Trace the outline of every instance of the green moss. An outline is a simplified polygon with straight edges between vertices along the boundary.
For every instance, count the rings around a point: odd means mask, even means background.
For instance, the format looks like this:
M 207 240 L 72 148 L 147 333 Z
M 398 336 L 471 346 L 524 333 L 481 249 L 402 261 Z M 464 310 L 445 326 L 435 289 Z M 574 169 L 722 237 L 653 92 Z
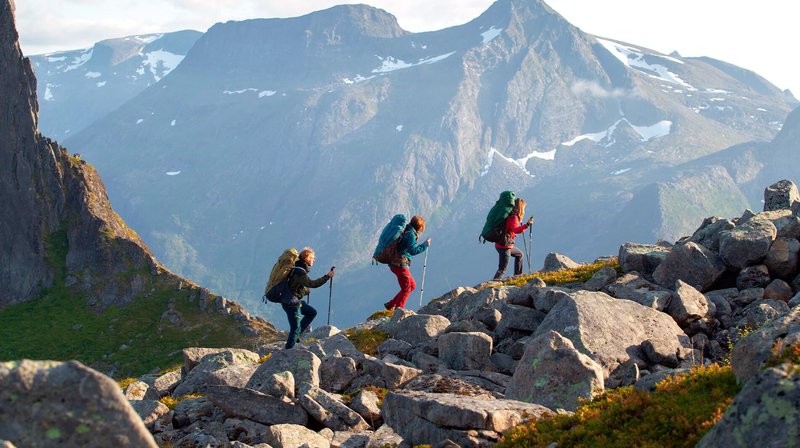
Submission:
M 517 276 L 503 282 L 502 285 L 509 286 L 523 286 L 536 278 L 543 280 L 549 286 L 553 286 L 562 285 L 570 283 L 583 283 L 589 280 L 596 272 L 605 267 L 609 267 L 613 268 L 619 273 L 621 272 L 618 261 L 615 257 L 612 261 L 599 262 L 570 269 L 565 269 L 553 272 L 537 272 L 532 274 Z
M 729 366 L 714 365 L 709 367 L 697 367 L 687 375 L 669 378 L 659 383 L 655 392 L 651 393 L 627 387 L 608 391 L 590 402 L 583 403 L 572 416 L 557 416 L 526 424 L 508 431 L 499 445 L 502 448 L 545 447 L 555 442 L 561 447 L 693 447 L 699 440 L 719 419 L 740 389 Z
M 363 353 L 371 355 L 376 355 L 378 346 L 388 339 L 390 335 L 383 331 L 372 329 L 356 330 L 352 328 L 344 331 L 345 336 L 352 342 L 357 349 Z
M 392 317 L 394 313 L 394 310 L 380 310 L 370 315 L 367 319 L 367 321 L 375 320 Z

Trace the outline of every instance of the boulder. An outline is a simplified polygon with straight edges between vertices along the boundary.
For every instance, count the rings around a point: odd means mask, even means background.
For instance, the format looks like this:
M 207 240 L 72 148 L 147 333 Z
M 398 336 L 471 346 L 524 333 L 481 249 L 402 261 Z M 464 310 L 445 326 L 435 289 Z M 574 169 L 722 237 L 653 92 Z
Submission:
M 301 425 L 306 425 L 308 421 L 308 415 L 302 407 L 267 395 L 251 389 L 244 389 L 227 386 L 209 386 L 207 390 L 206 398 L 222 410 L 228 416 L 251 420 L 266 425 L 272 425 L 284 423 L 291 423 Z
M 570 290 L 562 287 L 548 287 L 537 290 L 537 291 L 533 298 L 535 309 L 542 312 L 547 313 L 564 297 L 566 297 Z
M 381 362 L 381 376 L 386 383 L 386 387 L 392 389 L 397 388 L 416 376 L 423 372 L 419 369 L 389 362 Z
M 765 299 L 753 302 L 742 310 L 741 316 L 736 325 L 741 328 L 748 328 L 752 329 L 759 328 L 769 321 L 784 314 L 789 311 L 788 305 L 782 301 Z
M 289 371 L 286 371 L 273 374 L 263 380 L 260 385 L 258 391 L 275 398 L 281 399 L 285 397 L 291 399 L 295 398 L 296 383 L 293 374 Z
M 305 383 L 301 386 L 298 398 L 299 402 L 311 416 L 327 427 L 335 431 L 361 431 L 369 429 L 370 427 L 359 414 L 342 403 L 338 398 L 316 386 L 309 383 Z
M 278 373 L 288 371 L 292 373 L 295 383 L 295 394 L 301 383 L 308 382 L 315 386 L 319 386 L 319 369 L 321 362 L 319 358 L 311 352 L 303 349 L 295 348 L 289 350 L 282 350 L 275 352 L 266 360 L 261 365 L 253 374 L 247 383 L 246 387 L 260 392 L 271 379 L 272 375 Z
M 800 194 L 795 183 L 789 180 L 784 179 L 773 184 L 766 188 L 764 192 L 764 211 L 787 210 L 791 210 L 794 204 L 800 201 Z
M 384 424 L 373 433 L 371 436 L 366 448 L 380 448 L 400 446 L 402 445 L 403 441 L 402 437 L 398 434 L 390 427 Z
M 409 343 L 391 338 L 383 342 L 378 348 L 378 355 L 381 357 L 391 354 L 403 359 L 407 358 L 413 346 Z
M 373 427 L 377 427 L 383 420 L 382 419 L 378 396 L 373 392 L 369 390 L 360 390 L 353 398 L 349 408 L 353 409 L 356 412 L 368 423 Z
M 786 346 L 800 342 L 800 308 L 795 307 L 782 316 L 764 325 L 747 335 L 736 343 L 731 353 L 731 362 L 733 371 L 739 383 L 743 384 L 753 377 L 769 358 L 776 343 Z
M 227 385 L 237 387 L 243 387 L 258 366 L 259 356 L 255 353 L 247 350 L 237 349 L 225 349 L 216 352 L 212 352 L 204 356 L 188 373 L 173 392 L 175 396 L 180 396 L 197 393 L 202 393 L 208 385 Z
M 0 440 L 13 440 L 19 447 L 54 446 L 74 446 L 157 447 L 153 438 L 116 383 L 110 378 L 76 361 L 63 362 L 20 360 L 0 363 Z
M 658 267 L 653 274 L 654 282 L 663 287 L 672 288 L 677 280 L 682 280 L 691 285 L 702 292 L 707 290 L 725 271 L 725 266 L 717 254 L 694 242 L 676 245 L 671 251 L 665 260 Z
M 209 417 L 214 413 L 215 407 L 211 401 L 205 397 L 200 397 L 196 398 L 186 398 L 180 401 L 175 407 L 172 422 L 174 428 L 181 428 L 186 427 L 205 417 Z
M 545 258 L 543 266 L 540 272 L 553 272 L 565 269 L 570 269 L 579 267 L 581 264 L 574 261 L 564 255 L 556 253 L 549 253 Z
M 781 279 L 775 279 L 767 285 L 764 291 L 764 299 L 779 300 L 787 303 L 791 298 L 793 294 L 791 286 Z
M 155 392 L 159 398 L 171 394 L 172 392 L 179 382 L 181 378 L 181 370 L 174 370 L 174 371 L 166 373 L 156 378 L 153 382 L 150 389 Z
M 669 377 L 674 377 L 680 375 L 684 375 L 689 373 L 691 369 L 689 368 L 681 368 L 677 369 L 669 369 L 663 370 L 642 376 L 639 380 L 635 382 L 634 387 L 635 389 L 644 390 L 652 392 L 656 390 L 656 385 L 660 382 Z
M 511 336 L 514 331 L 521 332 L 525 334 L 532 334 L 544 318 L 545 314 L 541 311 L 529 307 L 507 304 L 505 304 L 500 310 L 502 317 L 499 323 L 494 330 L 500 340 Z
M 764 263 L 773 277 L 785 279 L 791 279 L 796 275 L 798 266 L 798 254 L 800 254 L 800 242 L 794 238 L 777 238 L 772 244 L 765 258 Z
M 598 270 L 584 285 L 584 289 L 590 291 L 598 291 L 617 280 L 617 271 L 613 268 L 607 266 Z
M 601 292 L 578 291 L 561 300 L 547 316 L 534 334 L 536 336 L 552 331 L 557 332 L 572 342 L 577 350 L 590 357 L 602 366 L 607 380 L 606 387 L 614 387 L 618 384 L 619 376 L 625 372 L 616 372 L 621 366 L 632 361 L 644 360 L 645 356 L 641 351 L 641 344 L 647 340 L 658 341 L 658 345 L 672 353 L 681 352 L 691 348 L 690 340 L 670 316 L 652 309 L 627 300 L 617 300 Z
M 450 321 L 455 321 L 466 320 L 475 314 L 479 310 L 485 306 L 497 307 L 491 305 L 504 303 L 510 288 L 505 286 L 498 286 L 496 287 L 488 287 L 472 294 L 465 295 L 455 298 L 445 299 L 432 302 L 426 305 L 419 310 L 419 314 L 437 314 L 445 317 Z
M 655 269 L 667 258 L 671 248 L 660 245 L 642 244 L 627 242 L 620 247 L 618 259 L 622 272 L 627 273 L 635 271 L 647 278 L 651 279 Z
M 228 352 L 228 358 L 231 360 L 228 365 L 235 364 L 257 363 L 260 358 L 258 354 L 246 349 L 226 348 L 201 348 L 193 347 L 183 349 L 184 365 L 182 368 L 184 376 L 198 365 L 204 357 L 211 354 L 215 354 L 223 352 Z
M 320 369 L 320 387 L 325 390 L 331 392 L 340 393 L 346 389 L 349 385 L 358 375 L 356 362 L 352 358 L 331 356 L 322 361 Z
M 678 279 L 675 285 L 675 292 L 666 312 L 675 319 L 679 326 L 683 327 L 694 321 L 707 317 L 709 314 L 709 308 L 708 303 L 704 295 L 688 284 Z
M 437 315 L 413 314 L 402 320 L 395 326 L 388 329 L 389 334 L 395 339 L 402 340 L 414 345 L 418 344 L 432 338 L 438 337 L 451 323 L 445 316 Z
M 719 236 L 720 232 L 731 229 L 735 227 L 734 222 L 717 216 L 706 218 L 698 229 L 694 233 L 689 240 L 701 245 L 710 250 L 715 252 L 719 252 Z
M 720 233 L 720 249 L 719 254 L 725 265 L 736 270 L 740 270 L 748 266 L 760 263 L 764 259 L 777 235 L 777 229 L 771 221 L 764 219 L 758 219 L 754 218 L 732 229 Z
M 143 400 L 149 388 L 148 384 L 141 381 L 134 381 L 125 387 L 123 394 L 127 400 Z
M 131 404 L 133 408 L 142 420 L 146 427 L 151 428 L 156 421 L 162 416 L 166 414 L 170 411 L 168 407 L 159 401 L 153 400 L 132 400 Z
M 744 290 L 754 288 L 764 288 L 771 280 L 769 270 L 766 265 L 761 264 L 757 265 L 749 266 L 740 271 L 736 279 L 736 285 L 739 290 Z
M 267 443 L 272 447 L 291 448 L 330 448 L 330 441 L 312 430 L 300 425 L 294 424 L 276 424 L 269 427 L 264 437 Z
M 439 358 L 443 360 L 451 369 L 458 370 L 481 370 L 486 368 L 490 363 L 490 356 L 492 352 L 493 342 L 491 338 L 484 333 L 474 332 L 467 333 L 448 333 L 439 337 L 438 342 Z
M 581 399 L 589 400 L 604 390 L 603 369 L 589 357 L 577 351 L 571 342 L 556 332 L 551 331 L 538 336 L 528 344 L 524 355 L 517 367 L 506 391 L 506 398 L 510 399 L 539 404 L 551 409 L 564 409 L 575 412 Z
M 619 278 L 614 282 L 603 288 L 603 291 L 618 299 L 630 300 L 650 308 L 660 311 L 664 311 L 671 301 L 673 293 L 669 290 L 654 284 L 639 276 L 637 272 L 633 271 L 626 274 Z
M 554 413 L 550 410 L 539 405 L 510 400 L 502 400 L 464 396 L 446 393 L 432 393 L 413 391 L 397 391 L 388 393 L 384 400 L 383 413 L 386 424 L 395 429 L 405 442 L 411 445 L 424 444 L 434 446 L 439 443 L 449 440 L 463 447 L 489 446 L 498 442 L 501 435 L 509 429 L 531 419 L 538 419 Z
M 784 447 L 797 446 L 800 435 L 800 370 L 797 366 L 786 365 L 761 371 L 744 385 L 720 419 L 697 444 L 697 448 L 759 446 L 770 447 Z
M 262 444 L 266 442 L 266 435 L 268 427 L 259 423 L 248 420 L 243 420 L 235 418 L 229 418 L 224 421 L 223 427 L 228 439 L 232 441 L 237 441 L 247 445 L 238 445 L 242 448 L 253 445 Z

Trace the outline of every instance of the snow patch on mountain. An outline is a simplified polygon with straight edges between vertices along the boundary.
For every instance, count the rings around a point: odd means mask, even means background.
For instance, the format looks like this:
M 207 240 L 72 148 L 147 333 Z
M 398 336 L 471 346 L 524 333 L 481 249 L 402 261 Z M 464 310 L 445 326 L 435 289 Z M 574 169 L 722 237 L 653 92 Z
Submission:
M 652 77 L 669 83 L 681 85 L 690 90 L 697 90 L 663 65 L 648 63 L 645 59 L 646 56 L 656 57 L 678 63 L 683 64 L 680 60 L 662 55 L 646 54 L 640 49 L 619 43 L 597 38 L 597 41 L 607 50 L 624 64 L 630 68 L 634 68 Z
M 156 82 L 171 72 L 183 60 L 185 56 L 176 54 L 163 50 L 154 51 L 142 54 L 144 60 L 140 69 L 148 68 L 152 74 Z
M 410 68 L 416 66 L 435 63 L 445 59 L 456 52 L 452 52 L 433 57 L 420 59 L 415 63 L 409 63 L 391 56 L 384 58 L 377 56 L 380 61 L 382 62 L 381 67 L 372 70 L 372 73 L 388 73 L 394 71 Z
M 532 158 L 542 158 L 548 160 L 552 160 L 555 155 L 555 150 L 546 152 L 533 152 L 522 158 L 515 159 L 505 156 L 492 146 L 487 153 L 487 161 L 482 172 L 481 171 L 480 176 L 485 176 L 489 171 L 494 161 L 494 156 L 496 155 L 505 160 L 517 166 L 526 174 L 531 177 L 535 177 L 535 175 L 529 172 L 526 167 L 527 161 Z
M 223 94 L 230 95 L 239 94 L 243 94 L 249 92 L 256 92 L 259 98 L 269 97 L 275 95 L 278 91 L 268 90 L 261 90 L 254 88 L 247 88 L 233 91 L 227 90 L 223 91 Z
M 93 52 L 93 48 L 92 48 L 82 50 L 80 54 L 73 59 L 70 65 L 63 69 L 64 72 L 68 72 L 76 69 L 80 67 L 90 60 L 92 56 Z M 64 67 L 61 66 L 57 68 Z
M 615 143 L 613 135 L 620 123 L 624 122 L 633 128 L 640 137 L 642 142 L 646 142 L 652 139 L 667 136 L 671 133 L 672 122 L 668 120 L 663 120 L 648 126 L 637 126 L 630 123 L 626 118 L 622 118 L 605 130 L 599 132 L 583 134 L 576 137 L 571 140 L 561 143 L 562 146 L 572 146 L 578 142 L 584 140 L 590 140 L 596 143 L 600 143 L 605 141 L 605 147 L 609 147 Z
M 102 76 L 102 74 L 101 73 L 88 71 L 83 75 L 87 78 L 91 79 L 96 78 Z
M 46 86 L 46 88 L 44 96 L 44 100 L 47 101 L 52 101 L 55 99 L 52 92 L 51 88 L 56 87 L 56 86 L 49 83 Z
M 165 173 L 166 175 L 171 176 L 175 176 L 180 174 L 182 172 L 179 170 L 177 171 L 169 171 Z
M 489 42 L 498 36 L 504 30 L 501 28 L 496 28 L 493 26 L 488 30 L 481 33 L 482 37 L 482 44 L 485 44 Z
M 107 81 L 96 82 L 96 87 L 104 87 L 107 83 Z

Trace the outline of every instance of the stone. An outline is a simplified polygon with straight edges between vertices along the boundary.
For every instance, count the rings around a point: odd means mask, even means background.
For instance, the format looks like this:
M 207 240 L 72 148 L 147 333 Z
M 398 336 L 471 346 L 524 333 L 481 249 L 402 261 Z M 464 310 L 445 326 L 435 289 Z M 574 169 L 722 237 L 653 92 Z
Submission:
M 741 290 L 736 297 L 731 303 L 737 307 L 745 307 L 756 301 L 764 299 L 765 288 L 747 288 L 749 289 Z
M 789 301 L 793 295 L 792 287 L 784 281 L 780 279 L 776 279 L 771 282 L 767 286 L 764 290 L 764 299 L 779 300 L 785 302 Z
M 380 448 L 400 446 L 403 442 L 402 437 L 398 434 L 389 426 L 384 424 L 373 433 L 370 435 L 370 439 L 367 444 L 367 448 Z
M 488 287 L 472 294 L 429 303 L 419 310 L 419 314 L 436 314 L 446 317 L 450 322 L 455 321 L 466 320 L 473 316 L 482 308 L 488 306 L 493 308 L 500 304 L 504 303 L 510 289 L 504 286 L 497 286 L 495 287 Z M 391 331 L 387 330 L 391 335 Z
M 553 272 L 558 271 L 564 269 L 570 269 L 575 268 L 582 265 L 572 260 L 568 257 L 564 255 L 556 253 L 549 253 L 545 258 L 543 267 L 539 272 Z
M 510 337 L 515 332 L 521 332 L 528 335 L 533 333 L 546 315 L 541 311 L 532 308 L 516 305 L 506 304 L 500 310 L 502 318 L 494 331 L 499 339 L 504 339 Z
M 387 332 L 395 339 L 402 340 L 414 345 L 429 339 L 438 337 L 452 322 L 445 317 L 438 315 L 426 315 L 421 314 L 409 316 L 398 323 L 396 327 L 392 328 Z
M 226 386 L 209 386 L 207 390 L 207 399 L 224 411 L 226 415 L 243 419 L 248 419 L 266 425 L 272 425 L 284 423 L 291 423 L 301 425 L 306 425 L 308 421 L 308 416 L 305 410 L 301 407 L 267 395 L 251 389 L 245 389 Z
M 726 270 L 725 265 L 717 254 L 696 243 L 690 242 L 683 244 L 675 245 L 665 260 L 656 269 L 653 275 L 655 283 L 663 287 L 672 288 L 677 280 L 682 280 L 703 292 L 713 285 Z
M 640 244 L 628 242 L 620 246 L 618 259 L 622 272 L 627 273 L 634 271 L 638 272 L 646 278 L 652 279 L 652 275 L 657 267 L 664 261 L 670 252 L 670 248 L 659 245 Z
M 303 339 L 317 340 L 322 339 L 326 339 L 331 337 L 341 332 L 337 327 L 329 325 L 323 325 L 303 335 Z
M 772 244 L 765 258 L 764 262 L 773 278 L 792 279 L 797 274 L 798 264 L 798 256 L 800 253 L 800 242 L 794 238 L 782 238 L 778 237 Z
M 369 390 L 362 390 L 353 397 L 350 407 L 352 409 L 356 412 L 368 423 L 374 428 L 381 424 L 383 420 L 381 414 L 378 395 Z
M 502 373 L 508 375 L 513 375 L 514 372 L 517 366 L 517 363 L 512 356 L 502 353 L 493 353 L 490 358 L 491 364 L 494 371 Z
M 720 233 L 720 249 L 719 254 L 725 265 L 733 269 L 740 270 L 748 266 L 760 263 L 764 259 L 777 235 L 777 230 L 773 223 L 768 220 L 755 218 L 732 229 Z
M 634 388 L 640 390 L 644 390 L 652 392 L 656 390 L 656 385 L 660 382 L 669 377 L 674 377 L 680 375 L 688 374 L 691 369 L 689 368 L 681 368 L 677 369 L 669 369 L 656 372 L 643 376 L 634 384 Z
M 179 382 L 181 378 L 181 370 L 174 370 L 174 371 L 166 373 L 160 376 L 153 381 L 151 388 L 158 396 L 160 398 L 172 393 L 172 392 Z
M 227 436 L 228 440 L 241 442 L 251 445 L 258 445 L 266 442 L 266 435 L 268 427 L 259 423 L 248 420 L 244 420 L 233 418 L 229 418 L 224 421 L 223 427 Z
M 736 281 L 737 288 L 740 290 L 755 288 L 764 288 L 771 280 L 769 271 L 766 265 L 760 264 L 759 265 L 749 266 L 741 270 L 737 276 Z
M 484 333 L 474 332 L 467 333 L 448 333 L 440 336 L 438 340 L 439 358 L 443 360 L 451 369 L 458 370 L 481 370 L 486 368 L 490 362 L 489 358 L 492 352 L 493 342 L 491 338 Z
M 264 437 L 267 443 L 273 447 L 290 448 L 330 448 L 330 441 L 312 430 L 300 425 L 294 424 L 276 424 L 269 427 Z
M 800 194 L 795 183 L 790 180 L 783 179 L 767 187 L 764 192 L 764 211 L 787 210 L 791 210 L 794 204 L 800 200 Z
M 295 394 L 301 383 L 308 382 L 315 386 L 319 386 L 319 370 L 321 363 L 320 359 L 316 355 L 309 351 L 298 348 L 294 348 L 290 350 L 282 350 L 275 352 L 259 366 L 245 386 L 256 391 L 261 391 L 264 386 L 271 378 L 273 374 L 288 371 L 292 373 L 295 383 Z
M 591 291 L 598 291 L 617 280 L 617 273 L 615 269 L 607 266 L 598 270 L 584 285 L 584 289 Z
M 331 448 L 365 448 L 369 442 L 370 438 L 369 433 L 357 433 L 342 431 L 336 431 L 331 440 Z
M 633 271 L 626 274 L 619 278 L 614 282 L 603 288 L 603 291 L 618 299 L 630 300 L 650 308 L 660 311 L 664 311 L 670 303 L 673 295 L 672 291 L 654 284 L 639 276 L 637 272 Z
M 123 393 L 126 399 L 131 400 L 143 400 L 149 388 L 148 384 L 141 381 L 135 381 L 127 385 Z
M 239 363 L 239 364 L 259 362 L 260 357 L 258 354 L 248 350 L 231 348 L 203 348 L 194 347 L 182 349 L 184 359 L 183 374 L 185 375 L 197 366 L 205 356 L 212 354 L 217 354 L 223 352 L 229 352 L 230 364 Z
M 735 224 L 730 220 L 714 216 L 705 219 L 699 228 L 694 233 L 689 240 L 701 245 L 710 250 L 715 252 L 719 252 L 719 236 L 720 232 L 734 228 Z
M 104 446 L 157 447 L 153 438 L 116 383 L 110 378 L 76 361 L 63 362 L 20 360 L 0 363 L 0 440 L 13 440 L 19 447 L 48 446 Z
M 572 342 L 577 350 L 593 359 L 603 367 L 607 387 L 616 387 L 617 375 L 612 375 L 624 364 L 632 360 L 645 359 L 640 347 L 645 340 L 657 341 L 673 353 L 692 348 L 689 339 L 670 316 L 627 300 L 617 300 L 601 292 L 577 291 L 559 302 L 547 316 L 534 334 L 536 336 L 552 331 L 557 332 Z
M 363 353 L 359 351 L 347 337 L 344 333 L 337 333 L 329 338 L 322 340 L 321 343 L 322 350 L 326 353 L 333 353 L 337 351 L 343 356 L 350 357 L 357 361 L 361 360 L 363 357 Z M 396 309 L 395 314 L 399 314 Z
M 754 376 L 763 366 L 771 355 L 773 347 L 777 342 L 785 346 L 800 342 L 800 308 L 795 307 L 783 315 L 769 322 L 747 335 L 736 343 L 731 353 L 731 363 L 733 371 L 739 384 L 744 384 Z
M 690 285 L 678 279 L 675 285 L 675 292 L 666 312 L 675 319 L 679 326 L 683 327 L 694 321 L 709 316 L 709 307 L 705 296 Z
M 298 398 L 299 402 L 311 416 L 327 427 L 335 431 L 362 431 L 371 428 L 360 415 L 345 405 L 336 397 L 320 388 L 309 383 L 305 383 L 301 386 Z
M 759 328 L 769 321 L 789 311 L 788 305 L 782 301 L 764 299 L 752 303 L 743 309 L 742 316 L 736 324 L 741 328 L 745 327 L 752 329 Z
M 717 423 L 706 433 L 696 446 L 700 448 L 749 446 L 780 447 L 796 446 L 800 436 L 800 368 L 786 364 L 777 368 L 772 368 L 759 372 L 750 380 L 745 383 L 741 391 L 734 397 L 733 401 Z
M 672 368 L 678 367 L 679 363 L 678 356 L 671 344 L 665 344 L 663 340 L 657 339 L 648 339 L 642 343 L 641 347 L 647 359 L 653 363 Z
M 256 353 L 241 349 L 225 349 L 216 352 L 212 352 L 204 356 L 188 373 L 174 390 L 175 396 L 180 396 L 204 392 L 208 385 L 227 385 L 237 387 L 244 386 L 257 367 L 260 357 Z M 231 369 L 227 371 L 222 371 L 227 368 Z
M 292 399 L 295 397 L 296 384 L 292 372 L 288 371 L 284 371 L 282 372 L 274 373 L 262 380 L 257 390 L 274 398 L 281 399 L 285 397 Z
M 800 305 L 800 293 L 796 293 L 787 303 L 790 309 Z
M 391 354 L 403 359 L 407 358 L 413 346 L 408 342 L 390 338 L 383 342 L 378 348 L 378 355 L 381 357 Z
M 162 416 L 166 414 L 170 411 L 168 407 L 159 401 L 153 400 L 133 400 L 130 404 L 142 420 L 146 427 L 151 428 L 156 421 Z
M 497 309 L 487 305 L 480 308 L 475 314 L 474 319 L 481 323 L 485 325 L 488 330 L 493 331 L 502 319 L 502 313 Z
M 422 373 L 422 371 L 418 369 L 388 362 L 383 362 L 382 365 L 381 376 L 385 381 L 387 388 L 394 389 L 399 387 L 416 376 Z
M 436 356 L 431 355 L 424 352 L 415 350 L 411 355 L 411 361 L 417 368 L 424 372 L 436 371 L 442 369 L 447 369 L 448 367 L 447 363 Z
M 548 287 L 546 288 L 542 288 L 537 291 L 533 298 L 535 309 L 544 313 L 548 313 L 561 299 L 567 296 L 570 291 L 569 289 L 557 287 Z
M 214 411 L 215 407 L 211 401 L 204 397 L 197 398 L 186 398 L 180 401 L 175 408 L 172 423 L 174 428 L 182 428 L 188 426 L 201 419 L 212 415 Z
M 511 381 L 506 391 L 506 398 L 531 403 L 536 403 L 551 409 L 564 409 L 575 412 L 580 403 L 580 399 L 589 400 L 604 390 L 604 378 L 602 368 L 589 357 L 577 351 L 571 342 L 556 332 L 552 331 L 538 336 L 528 344 L 524 355 L 518 364 Z
M 321 363 L 320 372 L 320 387 L 329 392 L 339 393 L 345 390 L 349 385 L 358 375 L 356 362 L 352 358 L 346 357 L 328 357 Z

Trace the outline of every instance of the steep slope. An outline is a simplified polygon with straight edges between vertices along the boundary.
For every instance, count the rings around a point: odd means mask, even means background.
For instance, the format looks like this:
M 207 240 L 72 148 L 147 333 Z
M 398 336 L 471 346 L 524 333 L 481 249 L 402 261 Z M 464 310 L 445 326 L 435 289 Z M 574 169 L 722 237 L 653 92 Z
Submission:
M 101 41 L 89 48 L 30 56 L 38 82 L 37 96 L 43 100 L 41 104 L 39 130 L 54 139 L 62 140 L 69 135 L 80 131 L 93 122 L 107 114 L 165 76 L 177 66 L 202 33 L 195 31 L 187 30 L 178 32 L 124 37 Z
M 426 286 L 435 292 L 494 271 L 496 253 L 472 244 L 498 192 L 512 187 L 529 200 L 537 219 L 535 252 L 560 251 L 579 259 L 613 252 L 620 242 L 598 237 L 597 229 L 609 228 L 638 191 L 656 180 L 668 181 L 667 169 L 743 142 L 771 139 L 795 101 L 776 89 L 760 88 L 703 60 L 667 56 L 637 46 L 584 34 L 541 1 L 499 0 L 471 23 L 435 32 L 412 34 L 402 31 L 387 12 L 364 6 L 342 6 L 296 18 L 218 23 L 201 38 L 176 70 L 104 119 L 68 141 L 107 176 L 113 202 L 168 265 L 257 309 L 266 270 L 285 247 L 309 245 L 317 249 L 322 265 L 336 264 L 344 275 L 338 286 L 348 299 L 338 311 L 348 320 L 366 303 L 379 306 L 391 293 L 392 278 L 364 269 L 380 227 L 397 211 L 428 216 L 440 273 Z M 693 211 L 697 222 L 707 215 L 724 212 L 704 204 Z M 652 233 L 669 226 L 654 220 Z M 459 263 L 463 269 L 441 269 Z
M 274 327 L 262 319 L 253 317 L 240 306 L 174 275 L 159 264 L 137 234 L 127 226 L 111 208 L 102 182 L 94 168 L 38 132 L 36 82 L 30 62 L 20 51 L 11 0 L 3 0 L 0 4 L 0 112 L 0 199 L 3 204 L 0 221 L 0 337 L 4 342 L 0 351 L 0 359 L 13 359 L 45 354 L 56 359 L 75 358 L 92 363 L 102 361 L 106 372 L 151 369 L 159 364 L 142 365 L 136 355 L 147 351 L 159 363 L 177 359 L 174 350 L 187 345 L 207 343 L 241 345 L 274 335 Z M 63 336 L 66 329 L 82 341 L 76 351 L 69 351 L 75 342 Z M 130 350 L 126 353 L 111 353 L 103 349 L 118 350 L 123 342 Z M 78 334 L 81 328 L 95 328 L 95 333 Z M 143 310 L 143 316 L 133 310 Z

